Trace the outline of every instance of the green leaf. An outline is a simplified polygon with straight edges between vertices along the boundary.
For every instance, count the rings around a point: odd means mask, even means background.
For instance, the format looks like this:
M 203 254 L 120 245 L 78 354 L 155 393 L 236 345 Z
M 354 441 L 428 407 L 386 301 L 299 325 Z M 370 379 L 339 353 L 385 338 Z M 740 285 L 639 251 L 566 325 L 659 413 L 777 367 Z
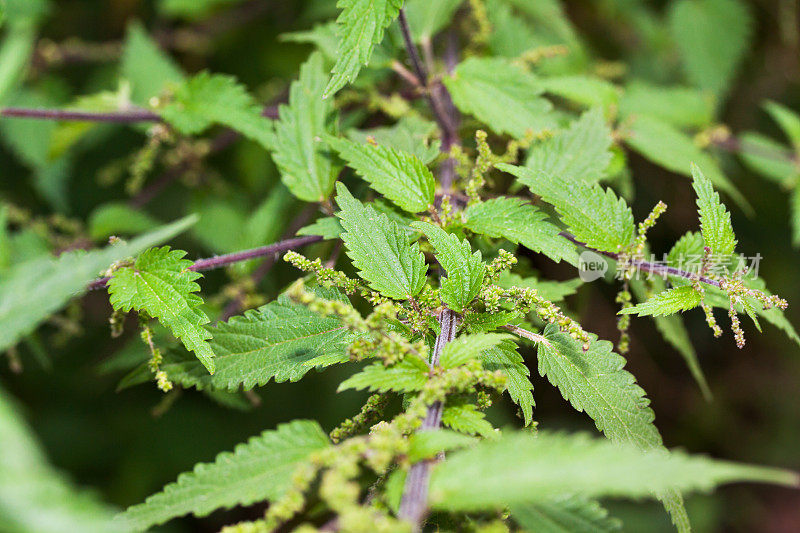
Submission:
M 585 353 L 579 342 L 559 330 L 556 326 L 548 325 L 543 332 L 546 341 L 538 344 L 539 373 L 547 378 L 578 411 L 585 411 L 595 422 L 598 428 L 609 438 L 617 442 L 630 442 L 642 449 L 658 448 L 661 444 L 661 438 L 653 422 L 655 416 L 643 391 L 636 383 L 634 376 L 624 369 L 625 359 L 612 351 L 612 344 L 607 341 L 600 341 L 592 334 L 589 348 Z
M 586 107 L 600 107 L 604 109 L 608 109 L 616 105 L 619 98 L 619 89 L 613 84 L 608 81 L 598 77 L 579 74 L 548 77 L 540 79 L 541 85 L 545 92 L 569 100 Z
M 498 168 L 514 175 L 533 192 L 555 207 L 561 218 L 576 239 L 590 247 L 603 251 L 616 252 L 632 243 L 635 231 L 632 212 L 623 199 L 617 197 L 611 189 L 604 190 L 600 185 L 567 180 L 558 176 L 535 172 L 528 168 L 499 163 Z
M 741 207 L 748 210 L 752 209 L 747 201 L 725 175 L 715 160 L 695 144 L 693 139 L 670 124 L 666 122 L 650 116 L 639 116 L 630 126 L 630 134 L 625 139 L 626 144 L 647 159 L 660 166 L 676 173 L 691 177 L 690 170 L 692 163 L 697 164 L 708 176 L 716 188 L 726 193 Z
M 792 192 L 790 200 L 791 221 L 792 233 L 792 242 L 796 247 L 800 245 L 800 187 L 796 186 L 795 187 Z
M 544 141 L 534 145 L 529 154 L 525 166 L 535 172 L 558 176 L 566 180 L 597 182 L 605 176 L 605 171 L 611 160 L 611 153 L 609 149 L 612 144 L 611 131 L 598 107 L 586 112 L 567 129 Z
M 482 357 L 484 369 L 492 371 L 501 371 L 507 377 L 506 389 L 513 401 L 518 404 L 522 412 L 525 425 L 531 424 L 532 418 L 532 409 L 535 404 L 532 392 L 534 387 L 529 378 L 530 372 L 522 357 L 517 351 L 517 346 L 512 340 L 501 341 L 498 345 L 483 351 Z
M 87 285 L 102 271 L 115 262 L 136 254 L 144 249 L 167 240 L 184 231 L 196 221 L 196 217 L 187 217 L 135 239 L 126 244 L 109 246 L 102 250 L 87 252 L 67 252 L 56 258 L 40 257 L 13 266 L 4 272 L 0 284 L 0 353 L 15 344 L 19 338 L 31 332 L 46 318 L 57 311 L 70 299 L 84 293 Z
M 464 0 L 406 0 L 403 7 L 414 42 L 430 41 L 438 32 L 453 22 L 453 16 Z
M 538 533 L 589 533 L 617 531 L 621 530 L 622 524 L 619 520 L 609 516 L 607 511 L 597 502 L 581 496 L 569 495 L 549 500 L 519 504 L 512 507 L 511 514 L 514 520 L 526 531 Z
M 171 330 L 174 336 L 180 339 L 186 348 L 193 351 L 210 373 L 214 372 L 214 354 L 208 342 L 213 335 L 202 326 L 210 321 L 199 307 L 203 300 L 196 294 L 201 288 L 195 281 L 203 275 L 187 269 L 192 265 L 192 261 L 183 259 L 187 252 L 171 249 L 167 246 L 147 250 L 138 257 L 132 267 L 124 267 L 115 271 L 108 283 L 110 301 L 115 310 L 126 312 L 132 310 L 143 311 Z
M 739 141 L 742 148 L 736 154 L 746 166 L 761 176 L 787 187 L 796 182 L 800 173 L 798 166 L 784 156 L 790 153 L 786 146 L 760 133 L 747 131 L 739 135 Z
M 764 108 L 772 118 L 781 128 L 784 133 L 793 146 L 795 152 L 800 152 L 800 115 L 783 105 L 773 101 L 768 101 L 764 103 Z
M 712 254 L 725 257 L 733 254 L 737 242 L 731 224 L 730 216 L 725 207 L 720 201 L 719 196 L 714 190 L 712 183 L 702 172 L 697 165 L 692 165 L 693 187 L 698 197 L 697 202 L 700 218 L 701 232 L 705 245 L 711 248 Z
M 415 156 L 426 165 L 431 163 L 439 154 L 441 142 L 432 138 L 437 130 L 437 125 L 433 122 L 414 115 L 404 115 L 398 122 L 391 126 L 373 128 L 366 130 L 349 130 L 347 134 L 349 138 L 355 141 L 365 143 L 373 141 L 378 144 L 394 148 Z
M 228 509 L 238 505 L 249 505 L 267 500 L 276 501 L 291 487 L 291 477 L 296 468 L 314 452 L 329 446 L 329 440 L 316 421 L 297 420 L 277 427 L 236 446 L 233 452 L 224 452 L 218 455 L 214 463 L 200 463 L 190 472 L 181 474 L 176 481 L 164 487 L 162 491 L 148 498 L 144 503 L 131 507 L 118 517 L 119 522 L 132 529 L 145 530 L 174 518 L 190 513 L 198 517 L 205 516 L 218 509 Z
M 415 156 L 396 149 L 367 143 L 362 144 L 344 139 L 328 136 L 326 141 L 348 164 L 377 191 L 404 210 L 410 213 L 426 211 L 434 205 L 435 180 L 429 169 Z
M 363 65 L 368 63 L 373 52 L 375 45 L 383 41 L 384 31 L 397 16 L 399 11 L 403 4 L 402 0 L 339 0 L 336 5 L 343 10 L 337 19 L 339 26 L 339 43 L 336 62 L 333 68 L 332 77 L 324 90 L 323 97 L 327 98 L 349 83 L 354 82 Z
M 477 295 L 480 291 L 484 279 L 485 267 L 480 250 L 473 253 L 468 240 L 459 240 L 457 236 L 446 232 L 439 227 L 425 222 L 415 222 L 410 225 L 424 233 L 436 251 L 435 257 L 446 271 L 448 277 L 441 279 L 441 297 L 443 302 L 454 311 L 460 312 L 464 310 Z
M 408 454 L 408 458 L 412 463 L 435 457 L 439 453 L 465 447 L 473 444 L 478 441 L 473 437 L 452 431 L 443 429 L 420 431 L 412 434 L 409 438 L 410 448 Z
M 152 229 L 158 226 L 159 222 L 144 211 L 134 208 L 123 202 L 113 202 L 102 205 L 93 211 L 89 220 L 89 233 L 92 239 L 98 240 L 107 238 L 112 235 L 125 235 L 138 233 Z
M 0 457 L 0 527 L 4 533 L 70 533 L 79 531 L 86 533 L 107 533 L 121 530 L 111 522 L 113 510 L 100 502 L 94 494 L 77 489 L 49 464 L 42 448 L 15 408 L 8 394 L 0 388 L 0 447 L 3 451 Z
M 317 235 L 321 236 L 326 240 L 338 239 L 343 231 L 344 231 L 339 221 L 336 217 L 323 217 L 318 219 L 313 223 L 298 230 L 297 235 Z
M 152 97 L 160 96 L 164 90 L 172 85 L 178 86 L 184 82 L 185 76 L 174 60 L 161 50 L 158 45 L 147 33 L 140 23 L 134 22 L 129 24 L 122 55 L 120 70 L 121 76 L 131 84 L 131 101 L 141 105 L 147 105 Z
M 440 356 L 440 366 L 446 369 L 454 368 L 460 366 L 473 359 L 481 359 L 482 352 L 491 348 L 499 344 L 505 340 L 510 340 L 512 337 L 506 334 L 490 333 L 478 333 L 480 334 L 464 335 L 460 336 L 445 345 Z
M 371 206 L 366 206 L 352 196 L 343 184 L 338 183 L 336 200 L 341 209 L 337 214 L 345 231 L 342 238 L 355 267 L 359 269 L 359 275 L 369 282 L 370 286 L 389 298 L 400 299 L 407 299 L 416 295 L 425 286 L 427 266 L 417 244 L 410 245 L 406 233 L 401 226 L 391 220 L 384 214 L 380 214 Z
M 430 370 L 427 363 L 418 357 L 409 355 L 397 364 L 390 366 L 386 366 L 381 362 L 375 363 L 365 367 L 362 371 L 352 376 L 340 384 L 338 391 L 351 389 L 360 390 L 367 389 L 372 392 L 410 392 L 422 390 L 429 379 L 428 374 Z
M 621 310 L 618 314 L 636 314 L 639 316 L 661 316 L 670 315 L 692 309 L 700 305 L 702 297 L 700 293 L 690 286 L 684 286 L 666 290 L 651 297 L 645 302 Z
M 753 22 L 746 4 L 738 0 L 680 0 L 670 5 L 669 20 L 669 29 L 680 54 L 687 77 L 693 84 L 718 94 L 727 92 L 738 67 L 748 50 L 751 38 L 751 26 Z
M 654 85 L 640 80 L 634 80 L 626 86 L 625 91 L 620 101 L 619 108 L 620 115 L 626 119 L 637 120 L 639 116 L 645 115 L 650 116 L 680 128 L 688 127 L 703 128 L 711 126 L 714 118 L 714 106 L 715 100 L 711 94 L 700 90 L 687 87 Z
M 577 255 L 574 245 L 558 234 L 560 230 L 554 225 L 546 220 L 547 216 L 536 208 L 520 199 L 516 198 L 501 197 L 470 205 L 464 212 L 466 220 L 465 227 L 473 232 L 493 238 L 503 238 L 539 253 L 543 253 L 554 261 L 559 263 L 562 259 L 577 265 Z
M 262 109 L 248 93 L 244 87 L 238 84 L 234 77 L 226 75 L 202 72 L 181 85 L 175 92 L 173 100 L 161 110 L 162 117 L 181 133 L 187 135 L 196 135 L 202 133 L 213 125 L 220 124 L 230 128 L 270 150 L 275 142 L 272 122 L 261 114 Z
M 326 146 L 320 139 L 327 133 L 332 133 L 331 119 L 333 112 L 333 101 L 323 99 L 323 91 L 326 78 L 323 66 L 323 59 L 320 53 L 316 52 L 311 54 L 306 62 L 301 66 L 299 79 L 291 84 L 289 95 L 289 104 L 279 106 L 279 119 L 275 125 L 275 142 L 273 158 L 281 174 L 283 182 L 296 197 L 309 202 L 322 201 L 330 197 L 339 168 L 331 162 L 331 156 Z
M 471 435 L 479 435 L 485 438 L 492 438 L 496 436 L 496 432 L 491 423 L 486 420 L 485 413 L 477 410 L 477 407 L 473 403 L 461 402 L 455 402 L 445 406 L 442 413 L 442 424 L 460 433 Z
M 443 80 L 450 93 L 454 103 L 462 112 L 474 115 L 477 119 L 499 134 L 509 134 L 515 137 L 524 137 L 527 131 L 537 132 L 555 127 L 555 121 L 551 112 L 552 106 L 546 99 L 538 97 L 543 91 L 542 83 L 532 74 L 502 58 L 481 58 L 471 57 L 459 64 L 452 75 Z
M 633 445 L 615 443 L 582 435 L 554 434 L 540 431 L 535 435 L 522 432 L 509 433 L 496 440 L 485 440 L 470 448 L 452 453 L 445 461 L 435 466 L 431 477 L 430 498 L 433 509 L 454 511 L 474 511 L 546 501 L 561 495 L 577 494 L 586 498 L 601 497 L 644 498 L 675 487 L 688 491 L 697 490 L 706 491 L 724 483 L 751 481 L 793 486 L 798 483 L 798 475 L 789 471 L 714 460 L 678 452 L 667 453 L 661 450 L 642 451 Z
M 661 317 L 653 316 L 656 328 L 661 334 L 664 340 L 671 345 L 681 354 L 707 402 L 712 400 L 712 394 L 699 362 L 698 357 L 682 319 L 681 315 L 672 315 Z M 630 284 L 631 289 L 639 301 L 645 301 L 647 297 L 647 292 L 643 281 L 633 279 Z M 664 290 L 666 284 L 664 280 L 655 276 L 650 282 L 655 290 Z
M 272 379 L 279 383 L 289 381 L 296 382 L 313 368 L 318 358 L 336 358 L 346 360 L 347 330 L 338 317 L 323 317 L 311 311 L 305 306 L 293 302 L 282 295 L 278 300 L 216 325 L 210 343 L 214 354 L 215 374 L 209 375 L 195 358 L 176 358 L 167 353 L 162 368 L 171 380 L 185 387 L 193 386 L 203 390 L 249 390 L 257 386 L 264 386 Z M 340 293 L 316 287 L 317 294 L 324 298 L 347 301 Z
M 171 17 L 182 18 L 190 20 L 198 20 L 213 14 L 216 9 L 231 4 L 240 3 L 244 0 L 160 0 L 158 3 L 158 9 L 159 13 L 167 17 Z

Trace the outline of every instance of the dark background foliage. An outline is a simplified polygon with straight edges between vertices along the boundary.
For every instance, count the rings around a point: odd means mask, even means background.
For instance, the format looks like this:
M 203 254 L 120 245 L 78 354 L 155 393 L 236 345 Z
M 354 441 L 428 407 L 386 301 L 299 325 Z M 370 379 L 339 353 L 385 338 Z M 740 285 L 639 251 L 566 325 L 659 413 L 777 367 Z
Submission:
M 19 348 L 23 371 L 16 373 L 2 360 L 0 381 L 18 400 L 53 462 L 81 484 L 96 488 L 107 501 L 122 507 L 141 501 L 181 472 L 278 423 L 297 418 L 314 418 L 328 430 L 357 409 L 364 395 L 334 392 L 346 370 L 312 373 L 299 383 L 271 384 L 256 391 L 261 404 L 248 410 L 227 409 L 195 390 L 166 396 L 150 384 L 115 392 L 123 372 L 98 370 L 120 349 L 141 349 L 131 320 L 123 337 L 111 340 L 106 323 L 111 310 L 105 295 L 98 292 L 81 299 L 66 315 L 70 325 L 80 325 L 81 333 L 64 335 L 64 328 L 48 325 L 40 332 L 38 354 L 28 346 Z M 797 398 L 800 377 L 800 350 L 769 325 L 760 336 L 748 325 L 747 347 L 738 351 L 730 333 L 715 341 L 698 311 L 685 318 L 715 398 L 706 403 L 678 354 L 664 342 L 647 319 L 634 321 L 628 366 L 652 400 L 665 444 L 728 459 L 800 469 L 800 403 Z M 42 31 L 42 37 L 58 43 L 75 37 L 88 42 L 120 41 L 130 20 L 139 18 L 150 31 L 173 37 L 188 24 L 201 29 L 189 46 L 173 47 L 174 55 L 190 73 L 202 69 L 234 74 L 265 101 L 280 97 L 310 48 L 277 40 L 280 33 L 310 28 L 313 23 L 335 13 L 334 2 L 244 1 L 245 9 L 223 7 L 216 15 L 193 23 L 159 17 L 155 3 L 141 0 L 58 0 Z M 734 132 L 752 129 L 780 138 L 780 133 L 759 106 L 766 98 L 800 109 L 797 1 L 763 0 L 750 3 L 756 19 L 754 42 L 721 116 Z M 731 156 L 723 162 L 727 173 L 754 206 L 756 215 L 750 218 L 732 208 L 740 251 L 764 256 L 761 273 L 775 292 L 790 300 L 788 315 L 793 324 L 800 324 L 800 252 L 790 246 L 786 193 L 748 172 Z M 199 174 L 200 185 L 173 183 L 145 208 L 161 220 L 172 220 L 187 212 L 221 198 L 227 205 L 253 207 L 279 180 L 267 153 L 241 141 L 210 158 Z M 688 505 L 698 531 L 800 531 L 800 496 L 794 490 L 733 485 L 712 496 L 690 497 Z M 643 62 L 649 48 L 628 13 L 644 8 L 660 13 L 670 2 L 600 1 L 566 1 L 568 14 L 599 57 L 657 71 L 657 77 L 669 81 L 676 73 L 669 49 Z M 122 184 L 98 186 L 98 173 L 142 145 L 141 135 L 115 127 L 77 157 L 64 192 L 65 213 L 84 222 L 95 207 L 108 200 L 126 197 Z M 631 154 L 636 193 L 633 208 L 640 219 L 659 198 L 671 207 L 653 232 L 655 246 L 666 250 L 678 235 L 697 223 L 689 182 Z M 115 62 L 80 63 L 49 66 L 40 61 L 30 76 L 63 99 L 114 86 Z M 569 300 L 584 326 L 607 339 L 616 339 L 614 289 L 599 282 L 583 289 Z M 41 216 L 52 211 L 36 192 L 31 174 L 8 149 L 0 150 L 0 196 Z M 534 379 L 536 403 L 535 417 L 543 427 L 592 429 L 588 419 L 571 411 L 544 379 Z M 668 530 L 667 517 L 657 505 L 611 505 L 630 531 Z M 257 516 L 261 510 L 236 510 L 201 520 L 189 518 L 171 523 L 168 531 L 214 531 L 233 517 Z M 260 288 L 269 299 L 295 275 L 289 267 L 277 264 Z M 219 252 L 196 233 L 177 240 L 195 258 Z M 202 281 L 204 293 L 211 294 L 226 281 L 224 272 L 213 272 Z M 541 262 L 536 265 L 559 280 L 575 275 L 569 268 Z M 495 407 L 495 420 L 513 422 L 511 407 L 506 413 Z M 329 252 L 320 244 L 309 254 Z M 535 369 L 534 353 L 525 356 Z

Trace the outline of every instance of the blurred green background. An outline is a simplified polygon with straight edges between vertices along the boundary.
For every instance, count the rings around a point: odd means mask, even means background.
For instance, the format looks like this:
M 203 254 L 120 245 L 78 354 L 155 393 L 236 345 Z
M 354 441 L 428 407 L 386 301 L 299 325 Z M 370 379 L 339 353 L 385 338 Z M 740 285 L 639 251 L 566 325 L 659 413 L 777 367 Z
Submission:
M 193 466 L 276 424 L 298 418 L 316 418 L 328 430 L 356 411 L 365 397 L 353 391 L 336 394 L 336 385 L 350 370 L 342 368 L 311 374 L 298 383 L 271 384 L 256 391 L 261 405 L 234 410 L 194 390 L 166 396 L 150 384 L 116 392 L 121 376 L 120 349 L 143 353 L 131 319 L 122 338 L 110 339 L 108 328 L 109 304 L 103 293 L 91 293 L 76 303 L 18 349 L 20 369 L 0 358 L 0 384 L 13 396 L 53 463 L 82 486 L 94 488 L 104 500 L 121 508 L 140 501 Z M 307 29 L 337 13 L 333 1 L 324 1 L 58 0 L 43 19 L 35 58 L 25 82 L 44 105 L 61 106 L 79 96 L 117 88 L 118 68 L 114 50 L 94 61 L 47 61 L 48 43 L 120 43 L 132 20 L 140 20 L 151 34 L 168 36 L 170 52 L 188 73 L 203 69 L 234 74 L 264 101 L 279 99 L 311 47 L 279 40 L 279 34 Z M 730 334 L 715 341 L 697 310 L 685 318 L 715 398 L 706 403 L 679 355 L 663 341 L 649 320 L 634 321 L 628 367 L 651 398 L 666 445 L 727 459 L 800 469 L 800 349 L 768 324 L 760 336 L 746 323 L 747 346 L 738 351 Z M 127 198 L 125 178 L 109 179 L 145 141 L 141 133 L 132 128 L 100 127 L 73 147 L 67 170 L 37 168 L 25 161 L 12 131 L 20 123 L 0 120 L 0 198 L 41 218 L 56 212 L 84 223 L 102 203 Z M 201 224 L 174 243 L 196 258 L 222 252 L 228 235 L 236 235 L 250 211 L 278 187 L 279 179 L 267 153 L 241 140 L 210 158 L 188 178 L 171 183 L 145 210 L 164 222 L 191 212 L 201 212 Z M 756 130 L 777 139 L 782 135 L 760 106 L 768 98 L 800 110 L 800 55 L 798 2 L 790 0 L 762 0 L 748 3 L 754 21 L 751 46 L 719 115 L 732 131 Z M 675 51 L 663 21 L 670 2 L 596 0 L 564 2 L 566 12 L 592 56 L 606 68 L 621 68 L 659 82 L 681 82 Z M 787 192 L 746 170 L 734 156 L 722 154 L 723 168 L 756 209 L 753 218 L 732 207 L 740 252 L 762 255 L 761 274 L 772 290 L 790 300 L 789 320 L 800 325 L 800 250 L 791 246 Z M 691 496 L 688 508 L 698 531 L 800 532 L 800 494 L 796 491 L 756 486 L 731 486 L 712 496 Z M 633 208 L 639 219 L 660 199 L 671 206 L 652 233 L 655 250 L 665 252 L 678 236 L 697 224 L 689 181 L 630 154 L 635 188 Z M 603 337 L 616 340 L 614 289 L 596 281 L 568 300 L 583 325 Z M 593 430 L 587 418 L 570 410 L 554 389 L 534 372 L 535 417 L 542 427 Z M 608 503 L 611 511 L 624 519 L 628 531 L 669 531 L 666 516 L 658 505 Z M 259 516 L 258 508 L 174 521 L 164 531 L 214 531 L 232 519 Z M 278 263 L 259 288 L 270 299 L 295 276 L 291 269 Z M 536 266 L 559 280 L 575 276 L 570 267 L 537 260 Z M 211 272 L 202 283 L 204 294 L 211 295 L 226 282 L 225 272 Z M 514 411 L 495 408 L 495 420 L 512 422 Z M 285 229 L 282 216 L 268 232 L 274 241 Z M 330 243 L 310 248 L 308 254 L 329 255 Z M 21 142 L 30 148 L 41 131 L 34 129 Z M 156 179 L 163 164 L 158 162 L 147 183 Z M 525 357 L 535 369 L 534 354 L 528 351 Z M 287 213 L 298 210 L 299 204 L 286 204 Z M 65 241 L 80 234 L 64 230 Z

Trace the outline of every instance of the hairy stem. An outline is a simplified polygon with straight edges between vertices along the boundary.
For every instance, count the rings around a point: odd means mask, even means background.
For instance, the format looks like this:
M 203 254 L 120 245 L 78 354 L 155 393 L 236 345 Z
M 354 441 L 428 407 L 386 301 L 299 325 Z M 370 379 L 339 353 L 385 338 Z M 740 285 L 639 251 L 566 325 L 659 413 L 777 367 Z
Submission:
M 413 531 L 417 532 L 421 530 L 422 522 L 427 510 L 427 502 L 431 463 L 431 460 L 424 460 L 412 465 L 407 475 L 398 515 L 412 524 Z M 445 345 L 455 339 L 459 323 L 459 316 L 454 312 L 445 308 L 439 317 L 440 333 L 436 340 L 430 363 L 432 368 L 438 366 L 441 353 Z M 438 429 L 441 424 L 443 406 L 442 402 L 436 402 L 429 407 L 419 431 L 428 431 Z
M 458 135 L 458 123 L 459 119 L 457 111 L 452 103 L 449 93 L 444 85 L 438 82 L 432 83 L 416 46 L 413 42 L 409 26 L 403 9 L 401 9 L 398 18 L 401 31 L 409 59 L 420 84 L 425 90 L 426 97 L 432 112 L 441 132 L 442 138 L 441 152 L 449 154 L 452 147 L 461 144 Z M 451 157 L 442 163 L 439 177 L 440 185 L 445 192 L 450 193 L 455 177 L 455 160 Z M 448 50 L 451 56 L 455 57 L 456 53 L 453 46 L 449 46 Z M 451 61 L 445 61 L 449 69 L 454 62 L 451 57 Z
M 0 116 L 8 118 L 22 118 L 44 120 L 119 123 L 162 122 L 161 116 L 147 109 L 135 108 L 129 110 L 110 112 L 99 112 L 36 108 L 22 108 L 11 107 L 0 110 Z
M 273 244 L 256 248 L 209 258 L 197 260 L 189 268 L 189 270 L 196 271 L 204 271 L 223 267 L 235 263 L 283 252 L 294 249 L 323 240 L 323 236 L 311 235 L 284 240 Z M 105 287 L 110 278 L 104 277 L 95 280 L 88 285 L 88 290 L 95 290 Z

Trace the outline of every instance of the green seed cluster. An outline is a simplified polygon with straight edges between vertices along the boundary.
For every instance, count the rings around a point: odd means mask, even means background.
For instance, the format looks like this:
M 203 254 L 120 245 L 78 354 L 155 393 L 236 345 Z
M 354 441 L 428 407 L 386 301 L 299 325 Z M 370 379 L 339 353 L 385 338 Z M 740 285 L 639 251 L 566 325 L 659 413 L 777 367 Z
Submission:
M 518 261 L 515 255 L 503 249 L 499 249 L 498 255 L 490 264 L 486 265 L 486 270 L 484 278 L 484 284 L 488 285 L 494 283 L 499 277 L 502 272 L 510 270 Z
M 631 321 L 631 315 L 625 314 L 618 317 L 617 324 L 618 329 L 620 332 L 620 338 L 617 347 L 619 353 L 624 354 L 629 351 L 630 341 L 629 329 Z M 632 300 L 632 296 L 628 288 L 627 281 L 626 281 L 622 288 L 618 293 L 615 300 L 616 302 L 621 304 L 621 308 L 624 309 L 631 306 Z
M 588 349 L 590 341 L 588 333 L 576 322 L 562 312 L 559 307 L 552 302 L 540 296 L 536 290 L 532 288 L 513 287 L 505 289 L 495 285 L 490 285 L 483 288 L 479 296 L 480 300 L 484 303 L 487 312 L 494 313 L 499 312 L 501 302 L 510 303 L 515 310 L 523 314 L 534 312 L 540 319 L 558 326 L 560 330 L 568 334 L 573 338 L 582 342 L 584 350 Z

